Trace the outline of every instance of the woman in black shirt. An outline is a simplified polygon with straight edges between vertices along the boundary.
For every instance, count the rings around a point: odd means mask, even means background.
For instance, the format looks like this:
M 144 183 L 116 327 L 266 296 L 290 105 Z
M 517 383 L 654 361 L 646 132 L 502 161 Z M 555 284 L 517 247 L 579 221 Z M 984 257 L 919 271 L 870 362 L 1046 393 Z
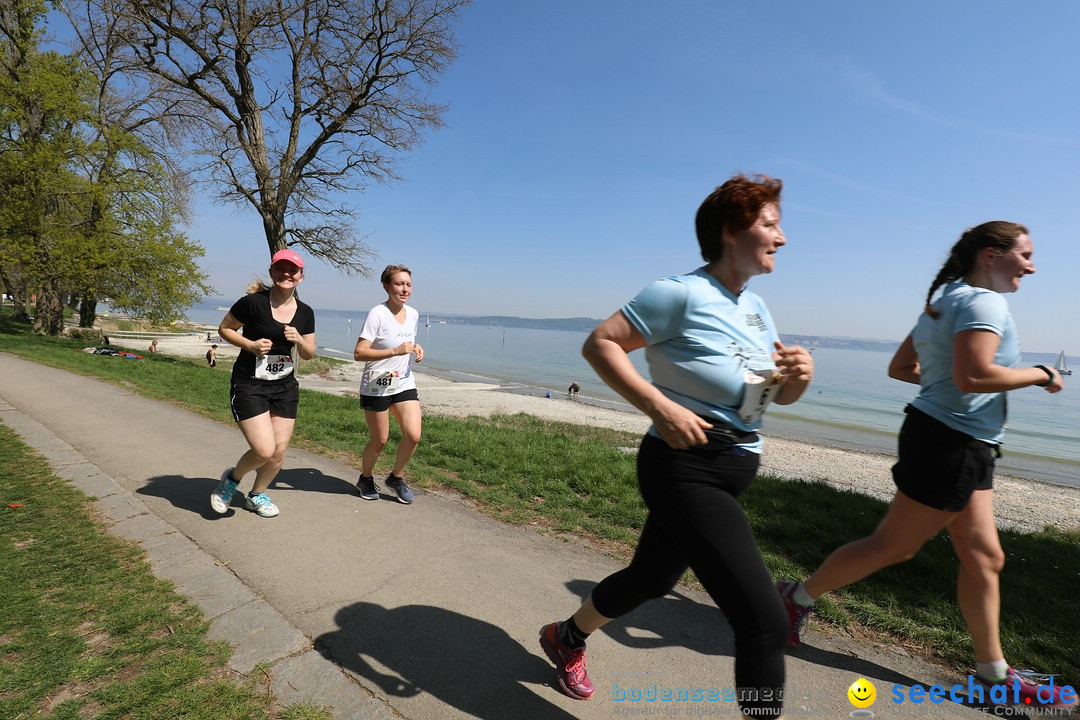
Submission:
M 301 359 L 312 359 L 316 349 L 314 312 L 296 297 L 296 288 L 303 279 L 303 261 L 294 251 L 285 249 L 274 254 L 270 268 L 271 288 L 258 283 L 232 306 L 219 327 L 220 338 L 241 348 L 231 376 L 230 403 L 234 417 L 250 447 L 231 468 L 224 471 L 220 483 L 210 497 L 214 512 L 224 515 L 241 480 L 248 472 L 255 471 L 253 488 L 244 498 L 245 507 L 263 517 L 274 517 L 280 512 L 265 491 L 280 470 L 293 432 L 299 399 L 299 388 L 295 375 L 294 348 Z

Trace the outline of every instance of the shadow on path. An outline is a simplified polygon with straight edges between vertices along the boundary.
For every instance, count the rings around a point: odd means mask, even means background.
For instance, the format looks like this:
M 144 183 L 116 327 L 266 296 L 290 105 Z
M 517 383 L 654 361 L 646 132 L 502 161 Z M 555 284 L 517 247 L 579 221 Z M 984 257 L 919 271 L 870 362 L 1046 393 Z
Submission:
M 711 602 L 702 604 L 676 591 L 664 597 L 647 602 L 629 614 L 608 624 L 599 632 L 629 648 L 683 647 L 704 655 L 734 655 L 734 640 L 732 632 L 723 615 Z M 798 648 L 788 650 L 788 655 L 806 662 L 850 673 L 857 676 L 878 678 L 890 683 L 909 686 L 924 681 L 915 679 L 872 661 L 844 653 L 803 644 Z M 565 586 L 584 601 L 597 583 L 583 580 L 571 580 Z
M 178 475 L 165 475 L 148 478 L 146 484 L 136 490 L 138 494 L 166 499 L 176 507 L 199 515 L 209 520 L 232 516 L 239 506 L 240 500 L 235 496 L 229 513 L 220 516 L 211 509 L 209 499 L 221 478 L 189 477 Z M 291 468 L 282 470 L 266 491 L 270 494 L 298 491 L 348 495 L 357 493 L 352 483 L 333 476 L 328 476 L 313 468 Z M 249 490 L 254 474 L 249 474 L 244 480 L 244 485 L 241 490 Z
M 844 653 L 816 647 L 803 643 L 797 648 L 788 650 L 789 657 L 793 657 L 816 665 L 834 668 L 841 671 L 850 672 L 853 676 L 864 677 L 871 677 L 882 680 L 888 683 L 909 686 L 920 683 L 927 684 L 925 679 L 916 679 L 867 659 Z
M 699 603 L 675 591 L 663 597 L 648 601 L 630 613 L 605 625 L 599 632 L 627 647 L 644 649 L 663 647 L 684 647 L 700 654 L 734 656 L 733 634 L 723 615 L 715 605 Z M 583 601 L 591 592 L 597 583 L 583 580 L 573 580 L 566 583 L 566 587 Z M 564 620 L 574 609 L 566 609 L 565 613 L 554 619 Z
M 540 693 L 560 693 L 554 686 L 555 669 L 541 654 L 538 643 L 535 651 L 525 648 L 501 629 L 489 623 L 436 607 L 411 605 L 389 610 L 371 603 L 359 602 L 343 608 L 334 616 L 340 630 L 324 634 L 316 639 L 316 646 L 327 649 L 335 662 L 377 688 L 377 694 L 385 694 L 394 706 L 394 697 L 407 698 L 427 693 L 467 715 L 485 720 L 513 720 L 536 718 L 559 720 L 574 717 L 524 684 L 547 685 Z M 375 668 L 372 663 L 387 668 L 388 672 Z

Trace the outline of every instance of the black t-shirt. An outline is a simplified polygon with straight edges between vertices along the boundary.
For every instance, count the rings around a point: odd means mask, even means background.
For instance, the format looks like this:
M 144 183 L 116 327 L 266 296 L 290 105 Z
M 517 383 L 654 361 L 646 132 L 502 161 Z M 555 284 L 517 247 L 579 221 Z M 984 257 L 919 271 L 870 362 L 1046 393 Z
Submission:
M 235 302 L 230 311 L 235 319 L 243 324 L 241 332 L 246 339 L 269 339 L 272 343 L 271 356 L 286 356 L 292 354 L 293 344 L 285 339 L 283 324 L 273 318 L 269 295 L 269 290 L 246 295 Z M 267 380 L 255 378 L 257 356 L 241 348 L 237 360 L 233 366 L 232 377 L 233 382 L 295 382 L 295 376 L 291 374 L 279 379 Z M 287 324 L 292 326 L 302 335 L 315 333 L 315 318 L 313 310 L 307 305 L 297 299 L 294 316 Z

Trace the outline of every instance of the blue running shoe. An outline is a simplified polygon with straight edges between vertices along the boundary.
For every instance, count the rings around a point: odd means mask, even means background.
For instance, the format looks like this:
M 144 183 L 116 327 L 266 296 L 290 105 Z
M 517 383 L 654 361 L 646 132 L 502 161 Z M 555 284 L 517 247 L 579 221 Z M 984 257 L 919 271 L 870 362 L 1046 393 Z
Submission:
M 228 512 L 230 503 L 238 485 L 238 482 L 232 479 L 232 472 L 234 468 L 228 468 L 223 472 L 220 482 L 211 495 L 210 500 L 212 509 L 219 514 L 224 514 Z
M 398 501 L 403 504 L 411 504 L 414 498 L 414 494 L 403 478 L 396 477 L 392 473 L 386 480 L 386 485 L 396 493 Z

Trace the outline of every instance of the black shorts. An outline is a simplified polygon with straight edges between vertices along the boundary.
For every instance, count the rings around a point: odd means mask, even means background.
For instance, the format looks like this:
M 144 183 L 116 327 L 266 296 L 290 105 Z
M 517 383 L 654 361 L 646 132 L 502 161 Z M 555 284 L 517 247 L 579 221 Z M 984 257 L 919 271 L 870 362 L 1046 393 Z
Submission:
M 377 396 L 361 395 L 361 406 L 364 411 L 384 412 L 388 410 L 392 404 L 408 401 L 418 401 L 418 390 L 414 388 L 391 395 L 383 396 Z
M 295 419 L 297 415 L 299 396 L 299 386 L 294 377 L 285 382 L 259 383 L 232 382 L 230 386 L 230 404 L 235 421 L 240 422 L 268 412 L 280 417 Z
M 920 503 L 936 509 L 957 512 L 965 508 L 975 490 L 992 489 L 997 446 L 974 438 L 950 427 L 910 405 L 904 410 L 907 414 L 899 434 L 898 461 L 892 468 L 894 482 L 901 492 Z

